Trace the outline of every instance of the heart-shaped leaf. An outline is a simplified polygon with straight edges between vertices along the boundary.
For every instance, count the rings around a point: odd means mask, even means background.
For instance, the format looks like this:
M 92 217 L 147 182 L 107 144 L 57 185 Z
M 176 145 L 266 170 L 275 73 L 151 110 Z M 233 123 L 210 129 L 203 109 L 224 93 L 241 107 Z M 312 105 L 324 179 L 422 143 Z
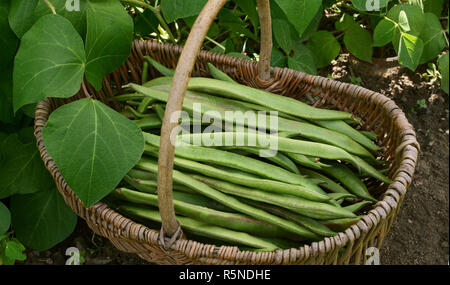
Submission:
M 393 40 L 396 27 L 394 22 L 390 21 L 391 20 L 382 19 L 377 25 L 375 28 L 374 33 L 374 41 L 373 45 L 376 47 L 380 47 L 385 45 L 392 41 Z
M 87 7 L 87 29 L 85 49 L 87 62 L 85 71 L 87 80 L 98 90 L 102 87 L 102 81 L 105 76 L 115 70 L 118 66 L 122 65 L 129 56 L 131 49 L 133 34 L 133 20 L 118 0 L 89 0 Z
M 370 33 L 366 29 L 362 28 L 359 24 L 354 23 L 348 27 L 348 29 L 344 36 L 344 42 L 347 49 L 356 57 L 362 60 L 366 61 L 371 62 L 373 53 L 372 40 Z
M 48 153 L 54 160 L 65 180 L 81 200 L 86 207 L 93 205 L 112 191 L 131 168 L 135 165 L 142 155 L 144 147 L 144 140 L 140 128 L 134 123 L 97 100 L 86 98 L 62 106 L 52 113 L 42 133 Z
M 419 64 L 420 60 L 423 50 L 424 45 L 422 40 L 416 36 L 405 33 L 402 33 L 400 37 L 399 52 L 398 51 L 399 58 L 398 60 L 400 64 L 407 67 L 413 71 L 416 69 Z
M 62 16 L 69 20 L 82 37 L 84 39 L 86 32 L 86 14 L 87 0 L 76 0 L 78 1 L 70 0 L 50 0 L 55 9 L 57 14 Z M 34 12 L 36 19 L 40 18 L 42 16 L 47 14 L 51 14 L 52 12 L 48 5 L 43 1 L 39 1 Z
M 11 218 L 10 212 L 8 208 L 0 201 L 0 235 L 1 235 L 7 232 L 10 226 Z
M 0 259 L 1 263 L 0 264 L 7 265 L 14 265 L 17 259 L 22 261 L 26 259 L 25 248 L 22 244 L 17 238 L 12 238 L 14 239 L 6 239 L 0 240 Z
M 442 51 L 445 47 L 446 43 L 445 39 L 444 32 L 438 17 L 432 13 L 426 13 L 424 14 L 426 26 L 427 28 L 422 30 L 420 37 L 424 43 L 424 50 L 421 58 L 420 63 L 425 63 L 437 57 Z
M 314 51 L 316 67 L 321 68 L 327 66 L 335 58 L 339 55 L 341 47 L 339 43 L 334 36 L 330 32 L 326 31 L 319 31 L 314 34 L 308 42 L 307 47 L 312 51 Z
M 4 198 L 14 194 L 24 194 L 36 192 L 53 184 L 53 180 L 45 167 L 43 163 L 36 145 L 35 141 L 24 144 L 20 141 L 17 134 L 10 134 L 3 142 L 0 146 L 1 157 L 0 166 L 0 198 Z
M 46 250 L 54 246 L 68 237 L 74 231 L 77 221 L 77 216 L 65 203 L 61 195 L 54 185 L 33 194 L 21 195 L 14 195 L 11 199 L 10 203 L 12 224 L 17 238 L 26 246 L 39 251 Z
M 73 96 L 80 88 L 83 76 L 85 61 L 85 56 L 83 42 L 81 38 L 70 22 L 62 16 L 52 14 L 41 17 L 23 37 L 14 64 L 14 71 L 13 78 L 14 82 L 13 99 L 14 111 L 25 105 L 38 102 L 47 97 L 67 98 Z
M 314 19 L 322 4 L 322 1 L 300 0 L 274 0 L 285 14 L 287 18 L 295 28 L 299 35 L 301 37 L 312 21 Z

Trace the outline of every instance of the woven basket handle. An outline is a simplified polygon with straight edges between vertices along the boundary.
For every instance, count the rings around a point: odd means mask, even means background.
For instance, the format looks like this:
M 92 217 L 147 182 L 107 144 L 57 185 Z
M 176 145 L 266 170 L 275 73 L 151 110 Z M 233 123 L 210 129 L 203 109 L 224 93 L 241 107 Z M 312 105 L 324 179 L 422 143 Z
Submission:
M 171 237 L 172 242 L 177 239 L 181 231 L 179 224 L 176 219 L 173 203 L 172 186 L 173 164 L 174 158 L 174 145 L 171 141 L 171 131 L 178 127 L 178 121 L 185 93 L 187 89 L 188 81 L 204 39 L 213 21 L 227 0 L 209 0 L 197 18 L 194 24 L 178 61 L 165 111 L 164 119 L 162 123 L 158 164 L 158 197 L 159 209 L 162 221 L 160 240 L 164 243 L 164 236 Z M 258 9 L 261 25 L 261 45 L 260 60 L 258 66 L 259 78 L 263 80 L 270 80 L 270 59 L 272 47 L 272 31 L 269 0 L 257 0 L 258 4 Z M 177 118 L 173 118 L 172 114 L 177 114 Z

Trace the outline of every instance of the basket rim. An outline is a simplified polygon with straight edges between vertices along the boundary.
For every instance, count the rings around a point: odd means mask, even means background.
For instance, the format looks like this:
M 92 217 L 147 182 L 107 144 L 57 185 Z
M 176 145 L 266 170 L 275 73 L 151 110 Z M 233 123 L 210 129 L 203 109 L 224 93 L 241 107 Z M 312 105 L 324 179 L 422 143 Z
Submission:
M 333 89 L 341 95 L 350 92 L 357 94 L 362 94 L 370 101 L 374 100 L 384 108 L 389 108 L 388 116 L 395 122 L 401 123 L 404 127 L 399 130 L 402 143 L 397 148 L 396 153 L 401 155 L 401 160 L 398 164 L 398 169 L 391 179 L 393 182 L 382 195 L 382 199 L 378 202 L 355 224 L 332 237 L 326 237 L 322 240 L 296 248 L 266 252 L 257 252 L 241 250 L 236 246 L 218 246 L 185 239 L 178 240 L 167 249 L 183 253 L 190 258 L 195 259 L 201 258 L 226 260 L 232 262 L 240 262 L 244 259 L 248 262 L 256 262 L 261 261 L 265 264 L 289 264 L 297 261 L 328 254 L 334 250 L 335 252 L 349 243 L 355 243 L 360 237 L 379 224 L 382 219 L 386 219 L 393 211 L 397 211 L 412 181 L 420 147 L 413 127 L 408 121 L 405 115 L 392 99 L 363 87 L 336 81 L 325 77 L 309 75 L 305 73 L 286 68 L 275 67 L 270 69 L 273 75 L 271 80 L 285 76 L 291 76 L 299 79 L 306 84 L 321 88 Z M 92 229 L 92 222 L 97 226 L 102 223 L 106 223 L 107 235 L 140 243 L 144 243 L 152 247 L 162 247 L 158 241 L 159 231 L 133 221 L 116 212 L 103 202 L 99 202 L 87 209 L 66 183 L 55 163 L 46 150 L 42 135 L 42 129 L 45 125 L 50 114 L 50 100 L 47 98 L 37 104 L 35 115 L 35 135 L 42 160 L 53 177 L 64 200 L 78 215 L 85 220 Z M 254 66 L 258 63 L 242 58 L 234 57 L 203 50 L 198 55 L 197 60 L 210 55 L 222 62 L 236 65 L 241 64 Z M 132 48 L 139 56 L 143 57 L 142 51 L 149 49 L 149 45 L 154 44 L 163 48 L 173 49 L 181 53 L 182 46 L 165 43 L 160 43 L 153 40 L 135 40 Z M 262 87 L 268 82 L 258 82 Z

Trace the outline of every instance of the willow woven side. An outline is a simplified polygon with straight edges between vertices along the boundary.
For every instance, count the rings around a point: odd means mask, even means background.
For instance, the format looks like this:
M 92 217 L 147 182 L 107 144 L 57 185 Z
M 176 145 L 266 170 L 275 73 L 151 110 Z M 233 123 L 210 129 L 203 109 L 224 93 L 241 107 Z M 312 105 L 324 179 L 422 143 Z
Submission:
M 413 176 L 418 156 L 419 148 L 414 130 L 399 107 L 391 100 L 385 96 L 361 87 L 307 74 L 289 69 L 272 68 L 272 78 L 268 81 L 260 81 L 257 76 L 257 66 L 255 62 L 205 51 L 200 51 L 192 76 L 209 76 L 207 63 L 211 62 L 237 81 L 243 84 L 300 100 L 312 102 L 314 106 L 348 111 L 363 119 L 362 129 L 375 132 L 382 139 L 378 142 L 384 150 L 383 159 L 389 161 L 390 170 L 388 176 L 394 181 L 390 186 L 371 179 L 366 181 L 370 191 L 379 200 L 358 223 L 332 237 L 297 248 L 267 252 L 257 252 L 243 251 L 231 246 L 217 246 L 184 239 L 176 241 L 169 249 L 165 249 L 158 243 L 159 229 L 153 229 L 128 219 L 100 202 L 87 209 L 66 183 L 54 162 L 47 152 L 42 137 L 42 131 L 52 111 L 61 105 L 84 97 L 82 90 L 70 99 L 46 99 L 37 105 L 35 117 L 35 134 L 41 156 L 65 201 L 77 215 L 84 219 L 90 228 L 96 233 L 109 239 L 119 250 L 130 253 L 135 253 L 147 261 L 158 264 L 360 264 L 366 261 L 366 249 L 370 247 L 380 248 L 384 239 L 393 223 L 402 203 Z M 92 96 L 119 111 L 119 106 L 112 102 L 107 102 L 106 98 L 122 93 L 121 86 L 130 82 L 141 83 L 142 65 L 146 54 L 168 67 L 175 68 L 182 47 L 150 41 L 135 41 L 129 58 L 126 63 L 105 78 L 102 89 L 98 92 L 88 85 L 88 89 Z M 156 70 L 149 68 L 149 79 L 159 76 Z

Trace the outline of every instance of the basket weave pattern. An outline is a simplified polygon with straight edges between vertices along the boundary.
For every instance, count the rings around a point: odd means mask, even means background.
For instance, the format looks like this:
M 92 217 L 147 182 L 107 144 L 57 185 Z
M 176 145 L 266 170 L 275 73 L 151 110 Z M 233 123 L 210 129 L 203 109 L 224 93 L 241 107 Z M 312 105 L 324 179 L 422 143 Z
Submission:
M 363 120 L 363 129 L 377 133 L 384 151 L 383 161 L 388 159 L 391 171 L 387 175 L 394 181 L 388 187 L 370 178 L 367 182 L 370 192 L 380 200 L 358 223 L 332 237 L 299 248 L 269 252 L 257 252 L 241 251 L 236 247 L 211 245 L 185 239 L 177 240 L 167 251 L 158 243 L 159 229 L 151 229 L 126 218 L 100 202 L 87 209 L 66 183 L 54 162 L 47 152 L 42 137 L 42 131 L 52 111 L 62 105 L 84 97 L 83 91 L 68 99 L 46 99 L 37 105 L 35 117 L 35 134 L 41 156 L 47 168 L 53 177 L 64 199 L 77 215 L 84 219 L 90 228 L 96 233 L 107 238 L 121 251 L 135 253 L 147 261 L 158 264 L 360 264 L 366 262 L 365 250 L 370 247 L 380 248 L 385 237 L 393 223 L 412 180 L 418 156 L 419 147 L 413 128 L 408 122 L 404 114 L 392 100 L 378 93 L 356 86 L 284 68 L 272 68 L 272 79 L 263 82 L 257 78 L 257 66 L 255 62 L 201 50 L 191 76 L 209 76 L 207 63 L 210 62 L 222 70 L 239 83 L 297 99 L 312 102 L 315 107 L 331 108 L 352 113 Z M 145 55 L 149 55 L 169 68 L 175 68 L 182 47 L 150 41 L 134 41 L 130 58 L 120 67 L 104 79 L 102 90 L 96 91 L 88 84 L 88 90 L 93 97 L 119 111 L 119 106 L 113 102 L 107 102 L 106 98 L 114 96 L 114 92 L 122 93 L 121 86 L 130 82 L 141 83 L 142 65 Z M 159 76 L 155 69 L 149 68 L 149 79 Z

